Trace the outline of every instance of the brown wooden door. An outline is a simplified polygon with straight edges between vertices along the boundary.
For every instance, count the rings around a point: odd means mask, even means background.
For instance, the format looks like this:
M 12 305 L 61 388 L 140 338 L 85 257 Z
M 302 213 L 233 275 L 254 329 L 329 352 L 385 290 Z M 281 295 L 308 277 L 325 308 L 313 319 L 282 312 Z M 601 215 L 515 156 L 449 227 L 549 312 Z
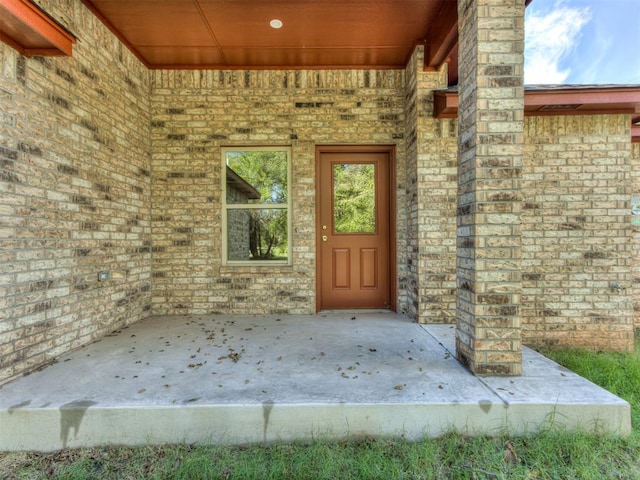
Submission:
M 318 177 L 319 183 L 317 192 L 318 212 L 318 309 L 365 308 L 391 308 L 390 253 L 390 151 L 359 151 L 355 149 L 344 151 L 318 151 Z

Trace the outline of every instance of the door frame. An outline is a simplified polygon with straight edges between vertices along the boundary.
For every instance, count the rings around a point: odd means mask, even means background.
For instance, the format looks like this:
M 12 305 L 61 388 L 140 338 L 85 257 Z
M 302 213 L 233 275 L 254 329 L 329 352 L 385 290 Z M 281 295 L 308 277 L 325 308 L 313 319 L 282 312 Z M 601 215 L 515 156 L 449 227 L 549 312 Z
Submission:
M 315 221 L 314 230 L 316 238 L 316 261 L 315 265 L 316 275 L 316 312 L 321 311 L 322 299 L 322 276 L 320 267 L 322 259 L 320 216 L 320 170 L 321 154 L 326 153 L 387 153 L 389 162 L 388 169 L 389 219 L 389 237 L 388 241 L 389 249 L 389 287 L 390 311 L 397 311 L 397 272 L 396 231 L 396 198 L 395 181 L 396 177 L 395 170 L 395 145 L 316 145 L 315 151 L 316 159 L 315 163 L 316 171 L 315 202 Z

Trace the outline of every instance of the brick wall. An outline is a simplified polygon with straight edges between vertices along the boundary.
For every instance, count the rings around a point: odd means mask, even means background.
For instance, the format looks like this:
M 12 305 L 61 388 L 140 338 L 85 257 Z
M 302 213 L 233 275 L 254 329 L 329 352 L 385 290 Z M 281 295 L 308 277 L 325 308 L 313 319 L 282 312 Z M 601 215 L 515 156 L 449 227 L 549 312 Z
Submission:
M 315 311 L 315 144 L 395 144 L 398 186 L 404 181 L 404 75 L 402 71 L 319 70 L 314 71 L 152 71 L 152 139 L 153 213 L 152 217 L 153 247 L 153 312 L 159 314 L 202 313 L 311 313 Z M 222 164 L 219 147 L 229 145 L 292 145 L 292 266 L 246 267 L 221 265 L 221 239 L 220 178 Z M 404 214 L 398 214 L 398 251 L 405 251 Z M 398 189 L 398 205 L 403 205 L 403 193 Z
M 408 305 L 410 313 L 422 323 L 455 322 L 456 228 L 457 160 L 457 119 L 437 120 L 433 118 L 433 91 L 447 88 L 446 67 L 440 72 L 425 72 L 423 68 L 423 48 L 417 48 L 407 67 L 405 99 L 407 166 L 406 188 L 407 242 L 407 275 L 400 275 L 407 278 Z
M 72 58 L 26 58 L 0 42 L 0 102 L 2 106 L 0 117 L 0 282 L 0 383 L 28 372 L 64 353 L 146 315 L 150 305 L 150 197 L 148 71 L 77 1 L 38 1 L 55 18 L 80 37 Z M 111 270 L 112 280 L 97 282 L 98 270 Z
M 457 120 L 433 120 L 432 91 L 446 86 L 446 72 L 424 72 L 421 67 L 422 50 L 417 48 L 405 71 L 147 71 L 77 0 L 38 0 L 41 6 L 80 37 L 72 58 L 25 58 L 0 42 L 0 195 L 0 384 L 45 364 L 63 353 L 152 313 L 312 313 L 315 308 L 315 145 L 320 144 L 396 144 L 396 164 L 398 308 L 425 322 L 441 322 L 455 317 L 457 154 Z M 522 182 L 523 333 L 526 342 L 570 345 L 627 350 L 632 345 L 633 315 L 640 326 L 640 227 L 631 225 L 628 199 L 640 193 L 640 143 L 630 148 L 628 115 L 586 117 L 536 117 L 525 119 L 525 151 Z M 222 267 L 221 262 L 221 145 L 291 145 L 293 156 L 292 267 Z M 112 279 L 98 283 L 97 271 L 110 270 Z M 613 281 L 625 288 L 619 292 L 611 288 Z
M 633 307 L 635 323 L 636 328 L 640 328 L 640 216 L 634 216 L 632 219 L 633 239 L 632 244 L 632 265 L 632 285 L 631 292 L 633 300 Z M 631 149 L 631 193 L 634 200 L 640 200 L 640 143 L 633 143 Z
M 633 347 L 632 302 L 632 232 L 629 207 L 632 191 L 629 115 L 609 115 L 605 116 L 557 116 L 527 118 L 525 124 L 526 141 L 523 180 L 523 337 L 529 343 L 559 344 L 608 349 L 627 350 Z M 615 281 L 625 288 L 619 292 L 611 287 Z M 638 174 L 636 160 L 635 179 Z

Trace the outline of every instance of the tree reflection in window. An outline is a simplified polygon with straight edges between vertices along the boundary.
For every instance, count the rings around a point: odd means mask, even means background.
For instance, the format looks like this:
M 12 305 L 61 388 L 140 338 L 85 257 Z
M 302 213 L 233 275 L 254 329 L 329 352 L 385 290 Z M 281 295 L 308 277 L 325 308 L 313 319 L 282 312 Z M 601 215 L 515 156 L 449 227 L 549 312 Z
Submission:
M 372 233 L 376 232 L 375 203 L 375 166 L 371 164 L 333 164 L 333 197 L 334 233 Z
M 289 258 L 289 223 L 288 212 L 289 190 L 288 178 L 289 164 L 289 150 L 265 149 L 257 149 L 235 150 L 227 149 L 225 153 L 226 173 L 227 243 L 227 261 L 252 261 L 287 262 Z

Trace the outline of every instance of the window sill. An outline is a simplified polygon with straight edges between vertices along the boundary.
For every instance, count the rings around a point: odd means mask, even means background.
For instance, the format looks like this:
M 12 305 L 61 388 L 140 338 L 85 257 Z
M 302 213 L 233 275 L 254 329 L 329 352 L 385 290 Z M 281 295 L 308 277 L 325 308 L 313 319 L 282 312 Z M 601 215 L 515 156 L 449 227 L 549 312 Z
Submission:
M 290 264 L 276 264 L 272 265 L 260 264 L 253 265 L 249 264 L 239 264 L 235 265 L 222 265 L 220 268 L 220 274 L 231 273 L 259 273 L 266 272 L 271 273 L 280 271 L 285 272 L 291 271 L 293 266 Z

